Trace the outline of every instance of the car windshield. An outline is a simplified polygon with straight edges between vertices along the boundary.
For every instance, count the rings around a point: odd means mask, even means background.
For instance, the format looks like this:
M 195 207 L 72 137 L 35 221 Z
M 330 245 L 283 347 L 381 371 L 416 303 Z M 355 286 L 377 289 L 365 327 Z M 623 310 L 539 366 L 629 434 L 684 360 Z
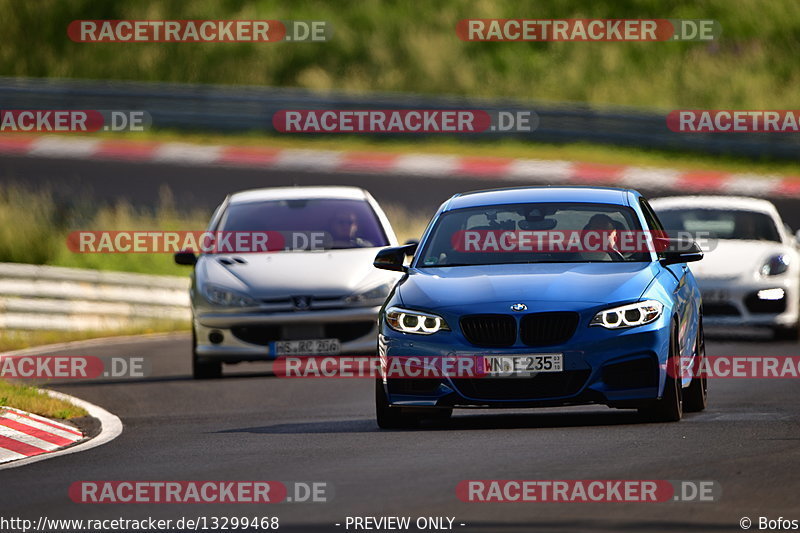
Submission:
M 643 234 L 634 210 L 624 206 L 592 203 L 522 203 L 458 209 L 446 212 L 439 217 L 424 243 L 414 266 L 421 268 L 519 263 L 575 263 L 626 261 L 649 261 L 651 257 L 646 245 L 632 251 L 619 251 L 620 235 Z M 600 249 L 584 244 L 602 241 L 604 237 L 609 245 Z M 579 241 L 577 247 L 566 245 L 573 236 Z M 593 236 L 597 240 L 583 239 L 587 234 Z
M 290 199 L 264 201 L 233 203 L 228 207 L 216 229 L 225 232 L 278 232 L 291 233 L 296 236 L 320 236 L 318 241 L 323 249 L 339 249 L 389 246 L 389 242 L 374 211 L 368 202 L 362 200 L 342 199 Z M 294 249 L 307 249 L 305 238 L 287 238 L 287 249 L 293 249 L 291 243 L 296 242 Z
M 759 212 L 743 210 L 729 210 L 696 208 L 694 209 L 670 209 L 658 211 L 659 218 L 664 226 L 666 231 L 671 235 L 677 232 L 689 232 L 695 235 L 703 235 L 712 239 L 727 239 L 772 241 L 780 242 L 780 234 L 772 218 L 768 214 Z

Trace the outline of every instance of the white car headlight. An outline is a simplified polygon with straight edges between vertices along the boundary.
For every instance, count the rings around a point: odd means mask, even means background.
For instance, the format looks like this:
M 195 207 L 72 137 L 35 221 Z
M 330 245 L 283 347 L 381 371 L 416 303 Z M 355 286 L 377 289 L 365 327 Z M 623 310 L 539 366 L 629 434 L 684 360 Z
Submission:
M 393 286 L 393 282 L 388 282 L 363 292 L 357 293 L 347 297 L 345 300 L 347 303 L 360 304 L 366 304 L 371 302 L 380 303 L 386 300 L 387 297 Z
M 762 276 L 773 276 L 785 273 L 788 269 L 790 262 L 789 256 L 784 254 L 777 254 L 768 258 L 762 266 L 760 267 L 759 272 Z
M 450 329 L 443 318 L 434 314 L 393 307 L 386 310 L 386 323 L 393 329 L 401 332 L 428 335 L 441 331 L 449 331 Z
M 600 326 L 610 329 L 616 329 L 639 326 L 653 322 L 661 316 L 663 309 L 663 304 L 653 299 L 617 307 L 607 309 L 597 313 L 590 323 L 590 326 Z
M 206 299 L 210 302 L 217 305 L 235 307 L 248 307 L 258 305 L 256 300 L 246 295 L 230 289 L 225 288 L 212 284 L 206 283 L 203 288 L 203 293 Z

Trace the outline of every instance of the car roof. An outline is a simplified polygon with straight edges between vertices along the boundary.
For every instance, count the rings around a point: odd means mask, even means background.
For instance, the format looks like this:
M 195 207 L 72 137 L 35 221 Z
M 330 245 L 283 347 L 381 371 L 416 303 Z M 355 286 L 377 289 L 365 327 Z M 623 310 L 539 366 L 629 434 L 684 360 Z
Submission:
M 351 199 L 362 200 L 366 199 L 366 193 L 362 188 L 343 186 L 312 186 L 310 187 L 281 187 L 254 189 L 234 193 L 230 195 L 230 203 L 243 203 L 261 201 L 294 199 L 298 200 L 307 199 Z
M 447 203 L 443 210 L 447 211 L 457 209 L 490 205 L 536 202 L 547 203 L 569 202 L 588 203 L 598 203 L 622 205 L 628 206 L 627 193 L 637 193 L 629 189 L 605 187 L 586 187 L 574 186 L 568 187 L 531 186 L 527 187 L 513 187 L 497 189 L 473 191 L 454 195 Z
M 651 199 L 650 204 L 655 209 L 666 210 L 680 208 L 695 208 L 730 210 L 741 210 L 754 211 L 769 214 L 776 214 L 777 211 L 773 203 L 767 200 L 763 199 L 747 197 L 729 196 L 680 196 L 678 197 L 666 197 Z

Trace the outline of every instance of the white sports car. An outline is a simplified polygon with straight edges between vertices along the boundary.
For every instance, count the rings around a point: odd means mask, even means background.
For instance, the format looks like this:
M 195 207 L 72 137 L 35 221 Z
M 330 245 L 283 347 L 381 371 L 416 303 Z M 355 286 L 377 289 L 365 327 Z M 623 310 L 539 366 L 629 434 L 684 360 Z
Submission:
M 651 203 L 671 237 L 683 231 L 699 241 L 705 252 L 704 260 L 690 266 L 702 292 L 704 321 L 706 325 L 767 326 L 772 328 L 779 339 L 797 339 L 800 329 L 798 308 L 800 276 L 800 257 L 797 240 L 782 220 L 774 204 L 762 199 L 722 196 L 655 198 Z

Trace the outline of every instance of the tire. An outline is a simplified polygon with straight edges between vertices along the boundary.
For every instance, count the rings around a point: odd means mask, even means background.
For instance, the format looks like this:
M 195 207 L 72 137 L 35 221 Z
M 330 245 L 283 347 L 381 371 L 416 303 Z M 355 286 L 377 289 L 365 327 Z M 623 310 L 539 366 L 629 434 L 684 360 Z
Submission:
M 432 412 L 427 417 L 437 422 L 444 422 L 450 419 L 453 412 L 453 408 L 438 408 L 429 410 Z
M 787 327 L 780 326 L 773 329 L 774 335 L 774 340 L 787 341 L 797 341 L 800 336 L 800 318 L 797 324 Z
M 677 356 L 678 351 L 677 330 L 673 327 L 672 333 L 670 339 L 670 344 L 668 358 L 668 364 L 672 365 L 672 369 L 667 372 L 663 396 L 659 399 L 648 405 L 639 409 L 640 414 L 649 420 L 656 422 L 676 422 L 682 419 L 683 413 L 683 400 L 682 396 L 680 360 Z
M 202 363 L 198 361 L 196 332 L 194 326 L 192 328 L 192 374 L 194 379 L 218 379 L 222 377 L 222 363 L 218 361 L 206 362 Z
M 689 387 L 684 391 L 683 400 L 683 408 L 684 412 L 699 412 L 704 410 L 707 405 L 707 378 L 704 374 L 701 378 L 694 377 Z M 695 372 L 700 368 L 705 358 L 705 347 L 703 326 L 701 317 L 696 343 L 696 352 L 697 356 L 695 368 Z
M 378 427 L 382 429 L 406 429 L 416 427 L 419 422 L 419 417 L 402 412 L 401 407 L 391 406 L 386 395 L 382 380 L 377 379 L 375 389 L 376 419 Z

